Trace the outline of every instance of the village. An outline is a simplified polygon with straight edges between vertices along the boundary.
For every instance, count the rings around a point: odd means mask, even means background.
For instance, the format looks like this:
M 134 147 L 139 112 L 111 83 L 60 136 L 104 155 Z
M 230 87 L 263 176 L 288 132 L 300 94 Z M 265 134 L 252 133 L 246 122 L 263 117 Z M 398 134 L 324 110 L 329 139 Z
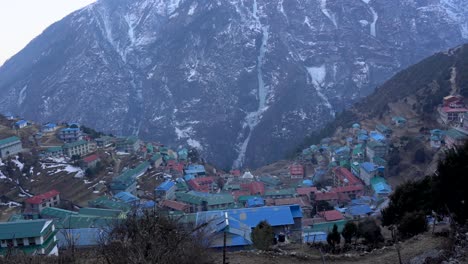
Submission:
M 285 168 L 279 172 L 274 173 L 236 168 L 229 171 L 218 170 L 204 161 L 196 150 L 188 146 L 172 149 L 160 143 L 144 142 L 136 137 L 117 137 L 96 132 L 75 122 L 51 123 L 40 125 L 6 114 L 5 118 L 17 134 L 0 139 L 0 181 L 17 187 L 16 191 L 2 194 L 0 198 L 2 215 L 0 226 L 0 256 L 13 249 L 29 254 L 58 255 L 59 250 L 70 246 L 70 236 L 76 248 L 87 248 L 99 245 L 99 231 L 135 212 L 154 211 L 185 223 L 197 225 L 219 219 L 230 228 L 221 228 L 209 225 L 208 231 L 213 238 L 212 248 L 244 249 L 252 245 L 251 231 L 260 221 L 267 220 L 274 230 L 278 243 L 327 243 L 327 236 L 335 224 L 340 232 L 347 222 L 379 215 L 381 209 L 385 208 L 393 188 L 389 181 L 388 168 L 389 151 L 400 147 L 407 136 L 412 120 L 404 116 L 392 116 L 388 122 L 373 125 L 356 123 L 347 128 L 343 128 L 339 137 L 324 138 L 320 143 L 306 148 L 295 160 L 287 161 Z M 440 126 L 416 132 L 413 136 L 420 136 L 427 147 L 436 151 L 462 144 L 468 137 L 468 110 L 461 95 L 452 95 L 444 98 L 437 113 Z M 38 159 L 37 164 L 26 169 L 25 153 Z M 20 171 L 18 179 L 13 179 L 14 170 Z M 30 135 L 20 132 L 28 129 L 35 132 Z M 36 186 L 33 192 L 25 186 Z

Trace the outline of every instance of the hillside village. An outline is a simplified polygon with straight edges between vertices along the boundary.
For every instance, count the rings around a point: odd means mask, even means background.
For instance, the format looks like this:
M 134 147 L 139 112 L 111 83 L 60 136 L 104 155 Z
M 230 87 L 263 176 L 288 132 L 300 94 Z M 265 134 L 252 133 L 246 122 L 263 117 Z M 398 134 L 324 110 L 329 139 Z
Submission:
M 1 241 L 0 255 L 15 249 L 30 254 L 59 254 L 59 250 L 68 247 L 66 233 L 76 238 L 76 247 L 91 247 L 99 244 L 98 231 L 134 212 L 154 211 L 189 224 L 203 224 L 217 219 L 232 227 L 225 229 L 213 228 L 209 231 L 214 239 L 211 248 L 224 247 L 223 234 L 227 232 L 226 246 L 236 250 L 252 246 L 251 231 L 260 221 L 266 219 L 274 229 L 277 242 L 286 244 L 327 243 L 327 235 L 336 224 L 340 232 L 347 222 L 380 215 L 380 210 L 386 207 L 389 196 L 398 183 L 391 168 L 395 165 L 395 150 L 403 152 L 413 137 L 425 144 L 425 148 L 435 153 L 460 144 L 468 138 L 468 110 L 465 106 L 465 99 L 457 94 L 444 97 L 437 113 L 438 124 L 430 128 L 423 126 L 410 116 L 398 115 L 387 117 L 382 123 L 366 122 L 356 123 L 305 149 L 295 160 L 282 162 L 279 170 L 269 170 L 268 166 L 254 171 L 242 170 L 221 171 L 205 163 L 194 149 L 185 148 L 171 149 L 158 142 L 144 142 L 135 137 L 117 137 L 100 133 L 74 122 L 35 124 L 8 114 L 0 120 L 0 183 Z M 415 155 L 414 159 L 426 159 L 424 153 Z

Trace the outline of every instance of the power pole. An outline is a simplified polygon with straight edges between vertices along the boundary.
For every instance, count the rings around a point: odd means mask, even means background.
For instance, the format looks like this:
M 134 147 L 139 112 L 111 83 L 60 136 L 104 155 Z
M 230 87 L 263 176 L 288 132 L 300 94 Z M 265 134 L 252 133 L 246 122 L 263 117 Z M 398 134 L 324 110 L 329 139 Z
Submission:
M 226 264 L 226 250 L 227 246 L 226 243 L 227 237 L 226 230 L 224 230 L 223 235 L 223 264 Z

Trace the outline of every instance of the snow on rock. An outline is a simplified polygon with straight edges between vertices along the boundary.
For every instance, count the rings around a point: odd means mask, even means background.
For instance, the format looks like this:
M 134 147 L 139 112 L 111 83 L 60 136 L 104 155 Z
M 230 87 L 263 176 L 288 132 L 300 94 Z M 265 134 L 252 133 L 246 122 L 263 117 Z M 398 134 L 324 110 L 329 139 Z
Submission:
M 19 169 L 22 170 L 23 170 L 24 166 L 25 165 L 18 160 L 19 157 L 17 155 L 15 159 L 12 159 L 12 163 L 13 161 Z
M 332 106 L 327 97 L 323 92 L 324 84 L 325 86 L 326 70 L 326 65 L 322 65 L 318 67 L 308 67 L 306 68 L 309 75 L 311 79 L 311 81 L 318 95 L 323 101 L 325 105 L 330 111 L 331 115 L 334 116 L 335 114 Z
M 20 207 L 21 205 L 22 204 L 12 201 L 10 201 L 6 203 L 0 203 L 0 206 L 8 206 L 9 208 L 14 207 Z
M 187 144 L 190 146 L 199 150 L 203 150 L 203 147 L 199 141 L 195 140 L 190 138 L 190 139 L 187 140 Z
M 327 8 L 327 0 L 320 0 L 320 7 L 323 14 L 332 22 L 336 29 L 337 27 L 337 23 L 334 15 L 332 14 L 330 14 L 329 10 Z

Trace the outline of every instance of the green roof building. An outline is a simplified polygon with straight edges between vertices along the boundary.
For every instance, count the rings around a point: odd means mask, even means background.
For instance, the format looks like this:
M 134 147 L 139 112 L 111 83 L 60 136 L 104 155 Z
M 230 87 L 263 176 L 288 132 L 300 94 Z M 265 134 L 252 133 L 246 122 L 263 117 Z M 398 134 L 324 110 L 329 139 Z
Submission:
M 15 155 L 23 150 L 22 145 L 20 138 L 13 136 L 14 137 L 10 137 L 3 139 L 0 140 L 0 158 L 4 158 L 13 155 Z
M 262 195 L 266 198 L 274 198 L 272 199 L 281 198 L 291 198 L 295 196 L 296 192 L 294 188 L 284 188 L 286 189 L 274 190 L 266 190 L 264 195 Z
M 123 211 L 124 212 L 128 212 L 131 210 L 131 206 L 128 204 L 124 202 L 117 201 L 112 199 L 107 196 L 102 196 L 94 200 L 88 201 L 88 205 L 91 207 L 96 208 L 110 209 Z
M 185 192 L 176 192 L 176 197 L 177 201 L 180 201 L 188 204 L 191 206 L 190 211 L 193 212 L 203 211 L 224 209 L 233 208 L 235 205 L 232 195 L 228 194 L 214 194 L 198 192 L 193 191 Z
M 57 232 L 52 220 L 27 220 L 23 221 L 9 222 L 0 223 L 0 255 L 6 255 L 11 247 L 12 251 L 11 254 L 19 254 L 23 253 L 29 255 L 57 255 L 58 251 L 56 234 Z

